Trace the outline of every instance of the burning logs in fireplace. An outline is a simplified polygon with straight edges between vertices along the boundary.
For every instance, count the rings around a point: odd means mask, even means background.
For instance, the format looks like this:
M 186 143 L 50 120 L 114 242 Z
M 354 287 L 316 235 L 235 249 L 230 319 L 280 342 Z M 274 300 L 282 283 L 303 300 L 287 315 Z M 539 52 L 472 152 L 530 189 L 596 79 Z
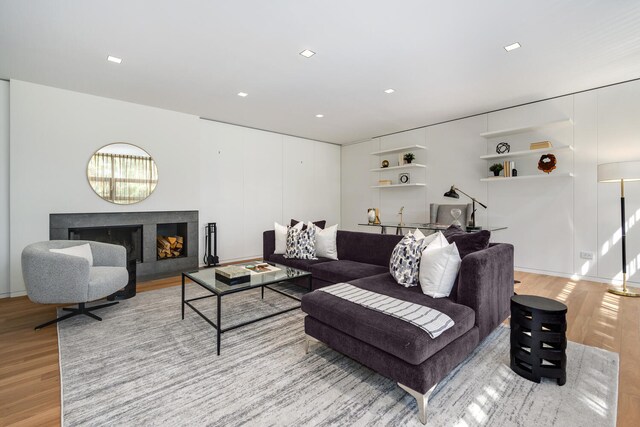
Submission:
M 171 258 L 175 258 L 179 257 L 183 255 L 183 245 L 184 241 L 182 236 L 165 236 L 157 235 L 157 253 L 159 259 Z

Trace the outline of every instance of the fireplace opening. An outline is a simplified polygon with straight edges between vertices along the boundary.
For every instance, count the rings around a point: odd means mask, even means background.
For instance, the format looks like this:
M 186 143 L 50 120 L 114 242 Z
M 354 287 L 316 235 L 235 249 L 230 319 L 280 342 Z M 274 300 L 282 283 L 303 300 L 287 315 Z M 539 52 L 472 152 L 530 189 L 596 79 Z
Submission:
M 130 226 L 118 226 L 96 227 L 69 228 L 68 240 L 84 240 L 115 244 L 126 247 L 128 260 L 135 260 L 136 263 L 142 263 L 143 259 L 142 230 L 142 225 L 134 225 Z
M 157 260 L 163 260 L 179 258 L 188 256 L 187 251 L 187 222 L 183 223 L 173 223 L 157 224 L 157 234 L 156 238 L 157 256 Z

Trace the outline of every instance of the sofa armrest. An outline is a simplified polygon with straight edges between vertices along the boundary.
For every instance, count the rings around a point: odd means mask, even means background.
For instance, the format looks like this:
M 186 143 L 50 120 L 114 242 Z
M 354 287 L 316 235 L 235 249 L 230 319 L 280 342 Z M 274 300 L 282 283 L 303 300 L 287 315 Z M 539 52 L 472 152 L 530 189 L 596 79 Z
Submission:
M 29 246 L 22 253 L 21 261 L 23 277 L 29 298 L 33 302 L 46 304 L 61 303 L 78 303 L 87 301 L 90 270 L 89 262 L 84 258 L 65 254 L 49 252 L 48 250 L 37 250 Z
M 509 244 L 495 244 L 484 250 L 475 252 L 464 257 L 462 261 L 458 281 L 456 301 L 473 309 L 477 315 L 475 323 L 479 330 L 481 340 L 488 335 L 510 315 L 510 299 L 514 291 L 514 246 Z
M 275 231 L 273 230 L 263 231 L 263 260 L 268 261 L 275 251 Z
M 96 266 L 119 267 L 127 267 L 127 255 L 126 248 L 120 245 L 110 244 L 100 242 L 90 241 L 91 250 L 93 258 L 93 265 Z

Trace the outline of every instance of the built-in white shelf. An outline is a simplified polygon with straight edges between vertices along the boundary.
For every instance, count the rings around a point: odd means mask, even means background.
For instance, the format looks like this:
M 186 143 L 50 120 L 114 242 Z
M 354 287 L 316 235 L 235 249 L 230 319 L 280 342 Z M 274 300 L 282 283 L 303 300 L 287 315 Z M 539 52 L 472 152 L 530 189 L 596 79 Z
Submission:
M 401 184 L 381 185 L 373 186 L 370 188 L 390 188 L 409 187 L 422 187 L 427 185 L 424 183 L 410 183 L 408 184 Z
M 515 134 L 529 132 L 538 130 L 549 127 L 574 124 L 571 118 L 565 119 L 530 125 L 520 127 L 510 128 L 487 132 L 482 133 L 479 135 L 487 139 L 491 138 Z
M 371 153 L 371 155 L 381 156 L 384 155 L 398 153 L 407 152 L 413 150 L 421 150 L 426 149 L 426 147 L 419 145 L 410 145 L 412 146 L 408 146 L 396 148 L 388 150 L 379 151 Z
M 549 174 L 544 173 L 533 175 L 527 175 L 512 177 L 505 177 L 501 176 L 497 177 L 489 177 L 480 179 L 480 181 L 485 182 L 505 182 L 515 180 L 540 179 L 554 178 L 563 177 L 574 177 L 573 173 L 569 172 L 565 172 L 557 173 L 552 172 Z
M 381 172 L 393 170 L 399 170 L 417 168 L 426 168 L 426 165 L 419 164 L 415 163 L 410 163 L 412 164 L 408 164 L 399 166 L 391 166 L 384 168 L 377 168 L 369 170 L 372 172 Z
M 568 149 L 573 150 L 573 145 L 562 145 L 560 146 L 530 150 L 515 151 L 507 153 L 499 154 L 494 154 L 481 156 L 480 159 L 486 160 L 501 159 L 513 158 L 518 157 L 524 157 L 537 154 L 558 151 Z

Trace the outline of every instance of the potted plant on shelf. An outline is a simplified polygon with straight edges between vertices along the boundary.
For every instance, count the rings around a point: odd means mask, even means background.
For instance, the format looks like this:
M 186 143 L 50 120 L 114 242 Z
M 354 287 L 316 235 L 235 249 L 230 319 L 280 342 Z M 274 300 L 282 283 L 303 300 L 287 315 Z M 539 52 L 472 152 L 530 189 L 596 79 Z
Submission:
M 405 162 L 405 164 L 411 164 L 414 159 L 415 159 L 415 155 L 411 152 L 409 152 L 404 154 L 403 158 Z
M 493 172 L 494 176 L 498 177 L 500 173 L 503 169 L 503 165 L 499 164 L 500 163 L 495 163 L 488 169 Z

